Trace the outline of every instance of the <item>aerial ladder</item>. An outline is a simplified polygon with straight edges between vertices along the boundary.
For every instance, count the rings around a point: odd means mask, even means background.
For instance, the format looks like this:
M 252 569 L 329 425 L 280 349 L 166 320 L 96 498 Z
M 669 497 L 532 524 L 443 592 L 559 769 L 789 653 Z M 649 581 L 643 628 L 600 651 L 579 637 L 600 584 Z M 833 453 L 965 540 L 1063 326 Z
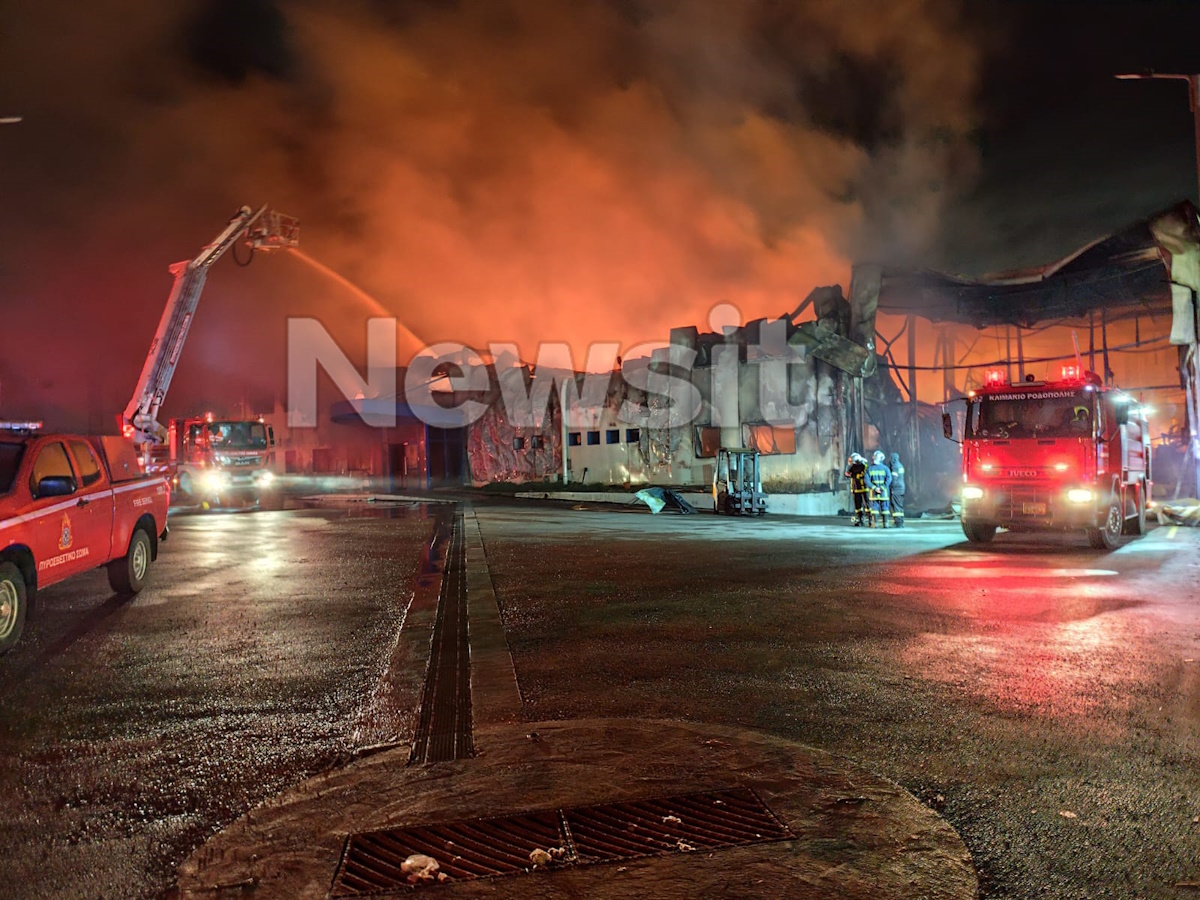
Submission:
M 163 445 L 169 432 L 157 419 L 175 371 L 204 286 L 209 268 L 242 239 L 254 251 L 297 247 L 299 240 L 299 225 L 297 219 L 280 214 L 264 205 L 256 210 L 243 206 L 214 240 L 203 248 L 195 258 L 175 263 L 169 269 L 175 280 L 155 336 L 151 343 L 135 392 L 120 419 L 122 433 L 134 443 L 142 459 L 148 459 L 151 448 Z

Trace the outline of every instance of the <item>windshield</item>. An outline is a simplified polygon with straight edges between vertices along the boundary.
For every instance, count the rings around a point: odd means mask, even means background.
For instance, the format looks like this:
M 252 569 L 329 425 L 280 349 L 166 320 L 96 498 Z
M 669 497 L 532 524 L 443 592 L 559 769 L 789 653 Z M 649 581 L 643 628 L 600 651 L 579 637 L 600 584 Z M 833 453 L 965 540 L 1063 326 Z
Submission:
M 1092 432 L 1093 407 L 1091 394 L 1078 391 L 1050 391 L 1038 393 L 1021 393 L 1001 394 L 979 397 L 971 411 L 971 430 L 974 437 L 1008 438 L 1035 437 L 1045 438 L 1089 436 Z
M 25 445 L 17 442 L 2 442 L 0 446 L 0 495 L 7 494 L 11 489 L 21 462 Z
M 207 424 L 211 445 L 215 449 L 259 449 L 268 447 L 266 426 L 262 423 L 242 421 L 218 421 Z

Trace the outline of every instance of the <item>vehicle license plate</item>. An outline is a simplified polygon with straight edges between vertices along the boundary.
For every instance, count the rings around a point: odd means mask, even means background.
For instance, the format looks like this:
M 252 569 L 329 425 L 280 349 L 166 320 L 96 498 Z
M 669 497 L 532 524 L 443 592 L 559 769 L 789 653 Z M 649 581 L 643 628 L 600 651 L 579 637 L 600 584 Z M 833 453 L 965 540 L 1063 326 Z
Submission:
M 1023 503 L 1023 513 L 1027 515 L 1046 515 L 1046 503 L 1027 503 Z

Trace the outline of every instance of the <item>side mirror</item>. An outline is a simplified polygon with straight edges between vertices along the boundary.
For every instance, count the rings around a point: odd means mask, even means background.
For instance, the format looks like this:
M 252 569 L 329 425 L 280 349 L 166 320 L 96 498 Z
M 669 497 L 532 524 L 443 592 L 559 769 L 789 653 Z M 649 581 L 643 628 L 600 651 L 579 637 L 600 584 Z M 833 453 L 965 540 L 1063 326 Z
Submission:
M 941 416 L 942 420 L 943 433 L 946 438 L 952 440 L 954 439 L 953 424 L 953 420 L 950 413 L 944 411 Z
M 1115 413 L 1114 417 L 1115 421 L 1118 426 L 1125 426 L 1129 421 L 1129 404 L 1125 403 L 1118 403 L 1115 407 Z
M 275 445 L 275 436 L 273 426 L 267 426 L 268 442 L 269 446 L 274 447 Z
M 37 498 L 69 496 L 76 491 L 76 484 L 74 478 L 69 476 L 46 476 L 39 480 L 37 487 Z

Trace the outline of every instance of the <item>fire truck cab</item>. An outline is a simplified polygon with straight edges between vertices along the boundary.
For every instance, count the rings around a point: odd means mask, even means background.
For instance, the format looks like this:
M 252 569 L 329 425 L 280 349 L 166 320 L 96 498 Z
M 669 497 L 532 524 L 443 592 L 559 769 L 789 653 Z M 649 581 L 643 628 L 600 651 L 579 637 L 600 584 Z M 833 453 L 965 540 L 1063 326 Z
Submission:
M 976 543 L 990 541 L 999 527 L 1014 531 L 1085 531 L 1093 548 L 1114 550 L 1123 534 L 1142 535 L 1146 526 L 1146 507 L 1152 491 L 1149 427 L 1140 402 L 1118 389 L 1106 387 L 1097 375 L 1072 365 L 1063 367 L 1060 381 L 1007 383 L 1002 369 L 987 372 L 984 387 L 967 396 L 962 449 L 962 526 L 967 539 Z M 943 418 L 947 437 L 953 437 L 951 418 L 947 412 Z
M 161 472 L 171 480 L 180 503 L 225 506 L 248 502 L 258 502 L 274 482 L 275 442 L 273 428 L 261 419 L 219 419 L 210 414 L 203 417 L 179 418 L 169 420 L 167 444 L 153 448 L 147 463 L 148 471 Z

